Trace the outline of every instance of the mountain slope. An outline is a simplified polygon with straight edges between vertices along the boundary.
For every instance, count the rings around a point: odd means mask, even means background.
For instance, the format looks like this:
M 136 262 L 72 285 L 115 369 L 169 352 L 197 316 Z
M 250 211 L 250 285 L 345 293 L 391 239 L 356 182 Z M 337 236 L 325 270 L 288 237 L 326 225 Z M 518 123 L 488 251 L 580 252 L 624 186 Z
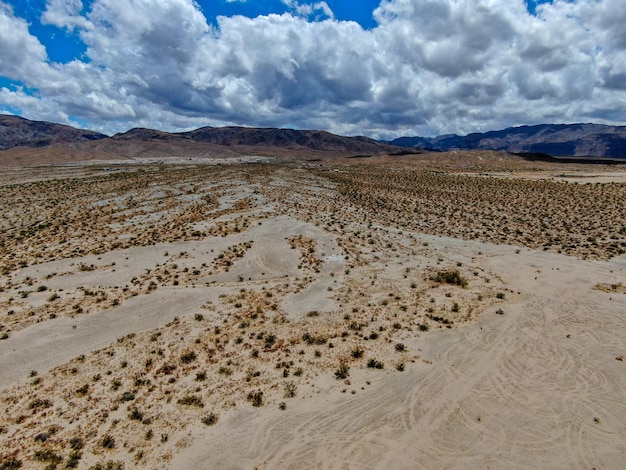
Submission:
M 299 150 L 307 149 L 316 151 L 373 154 L 393 153 L 399 150 L 396 146 L 365 137 L 346 137 L 333 134 L 324 131 L 265 128 L 224 127 L 218 128 L 204 127 L 193 131 L 177 134 L 183 137 L 198 142 L 204 142 L 226 146 L 267 147 L 274 147 L 286 149 Z
M 0 115 L 0 150 L 21 146 L 33 147 L 35 148 L 48 146 L 53 144 L 100 140 L 108 136 L 93 131 L 77 129 L 70 126 L 43 121 L 33 121 L 16 116 L 8 115 Z
M 610 126 L 594 124 L 587 124 L 553 125 L 546 124 L 542 125 L 513 127 L 498 131 L 492 131 L 484 133 L 475 133 L 464 136 L 452 135 L 439 136 L 434 138 L 412 137 L 403 137 L 390 142 L 395 145 L 410 147 L 415 145 L 435 150 L 444 151 L 458 149 L 472 149 L 506 151 L 516 153 L 543 153 L 554 156 L 571 156 L 617 158 L 626 158 L 626 126 Z

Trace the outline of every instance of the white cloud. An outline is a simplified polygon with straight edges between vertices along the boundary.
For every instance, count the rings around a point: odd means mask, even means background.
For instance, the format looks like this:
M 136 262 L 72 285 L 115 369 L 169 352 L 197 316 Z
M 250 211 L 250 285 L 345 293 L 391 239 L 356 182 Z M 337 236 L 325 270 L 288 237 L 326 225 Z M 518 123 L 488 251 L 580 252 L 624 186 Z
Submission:
M 300 16 L 307 18 L 312 18 L 318 20 L 326 18 L 334 19 L 334 15 L 333 11 L 325 1 L 310 3 L 302 3 L 297 0 L 281 0 L 283 4 L 284 4 L 295 13 Z
M 26 21 L 20 18 L 15 17 L 11 8 L 0 1 L 0 75 L 15 80 L 19 80 L 29 85 L 34 84 L 39 78 L 48 79 L 49 69 L 47 62 L 47 54 L 45 48 L 38 39 L 30 34 Z
M 194 0 L 95 0 L 86 14 L 81 0 L 48 0 L 44 20 L 50 24 L 78 31 L 87 48 L 85 61 L 76 60 L 67 64 L 49 64 L 44 45 L 29 32 L 27 23 L 0 1 L 0 74 L 39 90 L 35 97 L 20 91 L 1 90 L 0 102 L 23 110 L 26 117 L 66 119 L 74 115 L 98 130 L 111 132 L 135 126 L 155 127 L 172 130 L 206 125 L 234 124 L 268 126 L 292 126 L 387 137 L 410 134 L 462 133 L 527 123 L 585 121 L 626 122 L 626 12 L 620 5 L 624 0 L 559 0 L 539 6 L 536 17 L 527 13 L 523 0 L 383 0 L 374 14 L 378 26 L 367 31 L 354 22 L 336 21 L 327 3 L 283 0 L 293 13 L 255 17 L 218 17 L 218 27 L 210 26 Z
M 70 32 L 77 28 L 89 28 L 89 22 L 81 14 L 83 5 L 81 0 L 47 0 L 46 9 L 42 15 L 42 23 L 57 26 L 61 28 L 67 28 Z

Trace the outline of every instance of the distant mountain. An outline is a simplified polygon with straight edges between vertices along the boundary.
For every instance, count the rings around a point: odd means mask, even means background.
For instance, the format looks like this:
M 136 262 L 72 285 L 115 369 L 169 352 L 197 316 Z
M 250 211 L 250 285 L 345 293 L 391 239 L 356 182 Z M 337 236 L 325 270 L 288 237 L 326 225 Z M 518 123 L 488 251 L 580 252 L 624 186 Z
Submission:
M 43 121 L 33 121 L 16 116 L 8 115 L 0 115 L 0 150 L 21 146 L 34 147 L 34 148 L 43 147 L 58 143 L 66 143 L 98 140 L 108 136 L 93 131 L 77 129 L 69 126 Z
M 587 124 L 553 125 L 546 124 L 542 125 L 513 127 L 498 131 L 492 131 L 484 133 L 475 133 L 464 136 L 452 135 L 444 135 L 432 138 L 416 137 L 401 137 L 390 142 L 391 144 L 406 147 L 416 146 L 439 151 L 445 151 L 458 149 L 471 150 L 486 150 L 505 151 L 513 153 L 526 153 L 547 154 L 553 156 L 597 157 L 610 158 L 626 158 L 626 126 L 610 126 L 594 124 Z
M 167 133 L 146 129 L 134 129 L 122 134 L 115 135 L 112 139 L 121 140 L 139 140 L 143 141 L 184 139 L 243 150 L 247 148 L 268 149 L 284 149 L 296 151 L 310 151 L 373 155 L 389 153 L 395 153 L 402 150 L 396 146 L 365 137 L 346 137 L 333 134 L 324 131 L 269 128 L 223 127 L 218 128 L 210 127 L 203 127 L 192 131 L 179 133 Z
M 271 128 L 224 127 L 204 127 L 187 132 L 171 133 L 151 129 L 137 128 L 110 137 L 96 132 L 44 121 L 32 121 L 16 116 L 0 115 L 0 151 L 18 147 L 22 149 L 18 153 L 25 158 L 34 155 L 29 149 L 44 149 L 53 145 L 61 153 L 67 151 L 78 157 L 93 152 L 101 154 L 103 158 L 164 158 L 170 156 L 185 157 L 223 157 L 247 154 L 311 158 L 350 156 L 398 155 L 423 153 L 424 149 L 437 151 L 462 150 L 492 150 L 512 153 L 569 157 L 593 157 L 626 159 L 626 126 L 619 127 L 594 124 L 548 125 L 524 126 L 462 136 L 451 134 L 432 138 L 418 137 L 402 137 L 390 142 L 384 142 L 361 136 L 348 137 L 317 130 L 302 130 Z

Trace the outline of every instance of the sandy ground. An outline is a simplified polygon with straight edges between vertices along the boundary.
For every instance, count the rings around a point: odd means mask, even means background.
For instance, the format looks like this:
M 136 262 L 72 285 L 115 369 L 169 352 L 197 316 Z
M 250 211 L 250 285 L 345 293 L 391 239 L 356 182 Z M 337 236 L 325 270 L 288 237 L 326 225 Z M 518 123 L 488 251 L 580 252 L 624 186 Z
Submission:
M 337 386 L 322 394 L 293 404 L 286 413 L 271 411 L 233 413 L 220 429 L 196 429 L 193 435 L 195 443 L 172 462 L 172 468 L 204 468 L 208 465 L 226 469 L 270 468 L 459 468 L 620 468 L 626 458 L 626 366 L 620 358 L 626 349 L 626 296 L 610 296 L 592 289 L 599 280 L 625 279 L 626 257 L 608 262 L 587 262 L 531 250 L 516 254 L 513 248 L 482 244 L 457 243 L 453 250 L 483 251 L 482 263 L 501 274 L 507 285 L 523 293 L 515 301 L 503 304 L 504 315 L 489 312 L 461 330 L 437 332 L 406 344 L 419 349 L 428 363 L 414 364 L 402 374 L 365 372 L 352 380 L 356 395 L 342 394 Z M 434 243 L 450 246 L 450 240 L 430 239 Z
M 623 244 L 626 213 L 619 183 L 584 189 L 542 181 L 510 186 L 540 197 L 544 189 L 578 206 L 578 215 L 592 221 L 597 233 L 607 229 L 606 241 L 588 242 L 587 232 L 572 230 L 568 246 L 579 258 L 544 249 L 504 243 L 516 230 L 497 233 L 500 244 L 435 235 L 442 232 L 454 235 L 493 223 L 491 207 L 478 200 L 472 219 L 432 215 L 407 209 L 411 189 L 390 191 L 385 180 L 363 200 L 341 190 L 342 181 L 298 167 L 195 169 L 191 167 L 144 172 L 141 167 L 103 178 L 101 170 L 89 168 L 79 181 L 75 173 L 60 168 L 55 181 L 30 184 L 44 175 L 21 170 L 24 183 L 3 193 L 4 215 L 0 335 L 0 464 L 7 468 L 108 468 L 235 469 L 316 468 L 360 469 L 401 468 L 622 468 L 626 455 L 626 255 L 612 256 Z M 478 191 L 492 204 L 509 186 L 478 186 L 455 175 L 449 181 L 465 183 L 468 199 Z M 59 218 L 57 189 L 74 194 L 65 218 Z M 543 211 L 526 212 L 524 230 L 543 223 Z M 350 185 L 377 174 L 369 169 L 351 174 Z M 595 191 L 606 196 L 606 201 L 580 201 Z M 455 272 L 459 284 L 439 278 Z M 387 178 L 394 170 L 379 170 Z M 513 220 L 515 208 L 504 217 Z

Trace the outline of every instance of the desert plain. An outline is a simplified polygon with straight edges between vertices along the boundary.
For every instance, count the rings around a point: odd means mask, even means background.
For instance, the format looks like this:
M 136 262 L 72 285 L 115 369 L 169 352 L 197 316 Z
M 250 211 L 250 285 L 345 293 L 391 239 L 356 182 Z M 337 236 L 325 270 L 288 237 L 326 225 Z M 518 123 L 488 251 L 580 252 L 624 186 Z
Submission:
M 532 163 L 509 154 L 476 153 L 319 160 L 257 158 L 213 161 L 97 162 L 7 168 L 0 178 L 0 469 L 26 468 L 41 469 L 471 469 L 620 469 L 626 461 L 626 173 L 623 166 Z

